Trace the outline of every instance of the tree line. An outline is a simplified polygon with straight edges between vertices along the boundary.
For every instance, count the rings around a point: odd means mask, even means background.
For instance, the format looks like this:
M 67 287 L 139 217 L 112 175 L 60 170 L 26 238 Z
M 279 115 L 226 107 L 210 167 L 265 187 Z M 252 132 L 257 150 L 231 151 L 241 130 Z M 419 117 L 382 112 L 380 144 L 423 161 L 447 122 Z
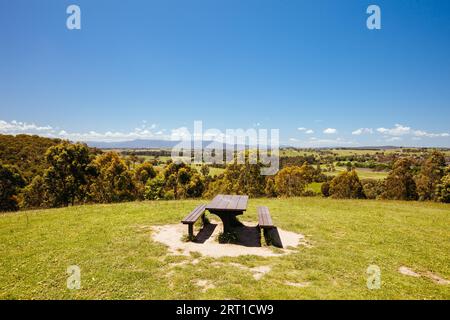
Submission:
M 212 178 L 209 174 L 209 167 L 204 165 L 198 170 L 184 163 L 175 163 L 169 160 L 162 166 L 155 166 L 152 162 L 123 157 L 115 151 L 103 152 L 88 147 L 84 144 L 57 140 L 45 141 L 35 148 L 34 160 L 39 164 L 32 170 L 19 161 L 15 163 L 6 161 L 8 156 L 3 153 L 0 165 L 0 211 L 14 211 L 23 208 L 48 208 L 90 203 L 108 203 L 141 200 L 166 200 L 204 197 L 209 199 L 219 193 L 236 194 L 246 194 L 252 197 L 277 197 L 310 196 L 317 195 L 308 189 L 308 185 L 314 182 L 321 182 L 321 196 L 336 198 L 365 199 L 424 200 L 450 202 L 450 170 L 442 153 L 434 151 L 418 165 L 416 160 L 408 157 L 397 158 L 385 180 L 364 179 L 360 180 L 354 168 L 348 166 L 348 170 L 334 177 L 324 174 L 330 170 L 329 166 L 321 167 L 320 163 L 313 165 L 306 160 L 300 165 L 288 163 L 274 176 L 264 176 L 260 174 L 261 164 L 244 164 L 230 163 L 226 165 L 224 172 Z M 49 144 L 45 152 L 37 153 L 36 150 L 41 150 Z M 21 142 L 29 138 L 19 137 Z M 17 156 L 10 156 L 15 161 Z

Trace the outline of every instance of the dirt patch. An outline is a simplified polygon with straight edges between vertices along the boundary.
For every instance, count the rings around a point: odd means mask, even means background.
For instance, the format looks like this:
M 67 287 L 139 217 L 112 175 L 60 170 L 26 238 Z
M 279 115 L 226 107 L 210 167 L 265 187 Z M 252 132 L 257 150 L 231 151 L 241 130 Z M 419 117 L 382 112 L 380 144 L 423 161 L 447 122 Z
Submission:
M 442 285 L 449 285 L 450 283 L 450 281 L 440 277 L 440 276 L 437 275 L 430 272 L 426 272 L 425 275 L 426 276 L 431 279 L 431 280 L 437 284 Z
M 285 283 L 286 285 L 300 288 L 308 287 L 311 284 L 308 282 L 292 282 L 286 281 Z
M 398 271 L 402 274 L 405 275 L 415 277 L 421 277 L 421 275 L 415 272 L 409 268 L 405 266 L 401 266 Z
M 269 266 L 260 266 L 251 268 L 238 263 L 228 263 L 216 262 L 211 265 L 215 267 L 227 266 L 231 266 L 244 270 L 248 271 L 252 273 L 255 280 L 259 280 L 266 274 L 271 271 L 271 267 Z
M 441 285 L 449 285 L 450 281 L 439 276 L 429 271 L 426 272 L 421 274 L 416 272 L 409 268 L 404 266 L 403 266 L 399 268 L 399 272 L 402 274 L 414 277 L 422 277 L 422 276 L 430 279 L 435 283 Z
M 219 223 L 212 223 L 201 230 L 196 237 L 195 242 L 190 242 L 182 241 L 187 232 L 187 226 L 182 224 L 178 224 L 159 226 L 153 227 L 152 238 L 156 241 L 166 245 L 171 253 L 175 255 L 189 255 L 193 252 L 201 253 L 203 256 L 216 257 L 235 257 L 245 255 L 252 255 L 268 257 L 284 255 L 294 251 L 286 248 L 295 248 L 302 244 L 304 237 L 303 235 L 278 229 L 279 234 L 283 245 L 283 249 L 275 251 L 270 247 L 262 247 L 255 226 L 245 225 L 238 229 L 239 244 L 220 244 L 217 240 L 219 234 L 222 230 L 222 225 Z
M 193 282 L 196 286 L 200 287 L 202 292 L 205 292 L 210 289 L 214 289 L 215 287 L 215 286 L 211 281 L 207 280 L 197 280 Z

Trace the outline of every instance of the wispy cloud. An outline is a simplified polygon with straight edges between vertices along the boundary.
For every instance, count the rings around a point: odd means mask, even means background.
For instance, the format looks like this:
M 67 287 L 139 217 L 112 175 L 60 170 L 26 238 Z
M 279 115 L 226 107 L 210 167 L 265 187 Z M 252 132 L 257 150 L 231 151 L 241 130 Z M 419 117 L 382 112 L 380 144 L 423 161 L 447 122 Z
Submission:
M 439 137 L 449 137 L 450 135 L 450 134 L 446 132 L 442 133 L 431 133 L 424 130 L 416 130 L 411 128 L 411 127 L 399 124 L 394 124 L 396 125 L 392 128 L 386 128 L 382 127 L 377 129 L 377 132 L 387 136 L 392 136 L 397 137 L 411 135 L 411 136 L 420 137 L 434 138 Z
M 311 129 L 309 129 L 304 127 L 301 127 L 297 128 L 297 130 L 305 133 L 306 134 L 312 134 L 315 132 Z
M 373 129 L 371 128 L 360 128 L 352 132 L 352 135 L 358 135 L 367 134 L 371 134 L 373 133 Z
M 337 129 L 333 128 L 328 128 L 324 130 L 323 133 L 326 134 L 335 134 L 337 133 Z
M 171 135 L 165 135 L 163 130 L 159 130 L 155 132 L 157 126 L 156 124 L 146 125 L 146 123 L 140 127 L 134 129 L 128 132 L 115 131 L 99 132 L 95 131 L 81 132 L 71 132 L 67 130 L 61 129 L 58 130 L 49 125 L 42 126 L 31 123 L 22 122 L 13 120 L 14 121 L 9 122 L 0 119 L 0 133 L 5 134 L 10 134 L 14 135 L 19 134 L 36 134 L 47 137 L 54 138 L 60 138 L 75 141 L 91 141 L 112 142 L 139 139 L 170 139 Z

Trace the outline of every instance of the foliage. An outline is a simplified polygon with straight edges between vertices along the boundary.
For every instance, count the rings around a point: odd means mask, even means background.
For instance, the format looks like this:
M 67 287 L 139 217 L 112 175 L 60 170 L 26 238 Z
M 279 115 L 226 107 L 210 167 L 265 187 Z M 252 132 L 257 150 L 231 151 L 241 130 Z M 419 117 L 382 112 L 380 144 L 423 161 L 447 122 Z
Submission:
M 90 199 L 96 202 L 106 203 L 111 202 L 130 201 L 134 199 L 136 188 L 132 173 L 128 169 L 124 160 L 120 158 L 118 154 L 114 152 L 109 152 L 104 154 L 97 156 L 93 162 L 96 173 L 96 177 L 92 182 L 89 189 L 89 193 Z
M 385 184 L 385 190 L 381 198 L 387 199 L 400 200 L 413 200 L 417 199 L 416 185 L 413 176 L 412 161 L 407 158 L 401 158 L 394 163 L 393 168 L 386 179 Z
M 42 175 L 44 171 L 48 166 L 45 160 L 45 154 L 48 148 L 61 143 L 61 139 L 52 139 L 31 135 L 20 134 L 15 136 L 11 135 L 4 135 L 0 134 L 0 161 L 4 164 L 15 165 L 21 173 L 24 179 L 29 182 L 37 175 Z
M 161 174 L 153 178 L 148 180 L 145 189 L 145 199 L 150 200 L 159 200 L 164 198 L 164 191 L 165 183 L 164 176 Z
M 330 196 L 330 182 L 324 182 L 321 186 L 321 192 L 323 196 L 328 197 Z
M 13 166 L 7 165 L 0 163 L 0 211 L 17 211 L 19 208 L 18 197 L 19 189 L 23 187 L 25 183 L 24 179 L 17 168 Z
M 311 166 L 305 163 L 301 167 L 295 166 L 290 166 L 286 167 L 279 171 L 275 177 L 275 189 L 278 195 L 287 197 L 294 196 L 299 196 L 303 194 L 306 186 L 313 181 L 314 170 Z
M 385 182 L 384 180 L 374 179 L 362 179 L 361 181 L 363 188 L 364 193 L 367 199 L 378 199 L 381 197 L 385 190 Z
M 434 200 L 436 196 L 435 192 L 437 186 L 444 175 L 445 161 L 445 155 L 437 151 L 434 151 L 423 163 L 421 167 L 420 172 L 415 180 L 417 188 L 417 193 L 420 200 Z
M 353 170 L 344 172 L 333 178 L 333 179 L 330 183 L 329 193 L 332 198 L 343 199 L 360 199 L 365 198 L 362 185 L 357 174 L 355 170 Z
M 442 202 L 446 203 L 450 203 L 450 169 L 447 169 L 448 173 L 443 177 L 438 185 L 437 184 L 436 191 L 436 200 Z
M 50 166 L 46 170 L 43 177 L 45 185 L 46 191 L 53 206 L 66 206 L 75 203 L 76 199 L 83 199 L 86 191 L 85 187 L 88 183 L 89 175 L 93 174 L 93 169 L 90 165 L 91 160 L 88 147 L 83 144 L 71 144 L 67 142 L 63 142 L 48 149 L 45 155 L 47 163 Z
M 145 195 L 145 188 L 146 184 L 149 179 L 153 179 L 156 175 L 156 171 L 153 166 L 150 162 L 145 162 L 141 164 L 136 166 L 134 172 L 134 176 L 136 188 L 136 195 L 137 199 L 141 200 L 144 199 Z
M 49 198 L 46 189 L 45 183 L 42 177 L 38 175 L 33 179 L 31 183 L 24 188 L 23 193 L 22 207 L 27 208 L 38 208 L 47 207 L 49 204 Z

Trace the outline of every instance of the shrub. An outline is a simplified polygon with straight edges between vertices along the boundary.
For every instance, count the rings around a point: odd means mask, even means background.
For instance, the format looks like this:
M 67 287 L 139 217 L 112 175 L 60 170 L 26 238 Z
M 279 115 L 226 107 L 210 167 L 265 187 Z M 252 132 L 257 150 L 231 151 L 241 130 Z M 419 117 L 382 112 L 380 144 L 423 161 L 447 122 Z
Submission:
M 376 199 L 380 198 L 385 190 L 385 185 L 384 180 L 370 179 L 365 179 L 361 180 L 361 185 L 362 183 L 364 193 L 367 199 Z
M 283 169 L 279 171 L 275 177 L 275 189 L 277 194 L 281 196 L 301 196 L 303 193 L 307 184 L 311 183 L 313 179 L 311 174 L 314 169 L 310 166 L 305 163 L 302 167 L 294 166 L 290 166 Z
M 19 171 L 16 167 L 8 165 L 4 165 L 0 163 L 0 211 L 15 211 L 19 210 L 19 206 L 17 197 L 19 189 L 23 187 L 25 183 L 24 179 Z
M 331 197 L 339 199 L 354 199 L 365 198 L 362 185 L 357 174 L 355 170 L 344 172 L 333 178 L 330 184 L 330 188 L 329 192 Z
M 436 200 L 442 202 L 446 203 L 450 203 L 450 174 L 448 174 L 442 178 L 436 189 Z
M 22 206 L 26 208 L 34 208 L 45 207 L 47 204 L 48 198 L 46 193 L 44 181 L 41 176 L 36 176 L 29 185 L 25 187 L 23 191 L 23 195 Z
M 435 151 L 425 160 L 421 167 L 420 172 L 416 179 L 417 193 L 419 197 L 419 200 L 434 200 L 436 197 L 435 191 L 437 186 L 444 174 L 445 161 L 445 157 L 442 153 Z
M 413 200 L 417 199 L 416 185 L 413 176 L 412 161 L 406 158 L 403 158 L 398 160 L 394 163 L 392 171 L 389 174 L 385 181 L 385 190 L 383 194 L 382 193 L 382 198 L 386 199 L 399 200 Z
M 324 182 L 321 186 L 321 192 L 323 196 L 328 197 L 330 196 L 330 183 L 328 182 Z

